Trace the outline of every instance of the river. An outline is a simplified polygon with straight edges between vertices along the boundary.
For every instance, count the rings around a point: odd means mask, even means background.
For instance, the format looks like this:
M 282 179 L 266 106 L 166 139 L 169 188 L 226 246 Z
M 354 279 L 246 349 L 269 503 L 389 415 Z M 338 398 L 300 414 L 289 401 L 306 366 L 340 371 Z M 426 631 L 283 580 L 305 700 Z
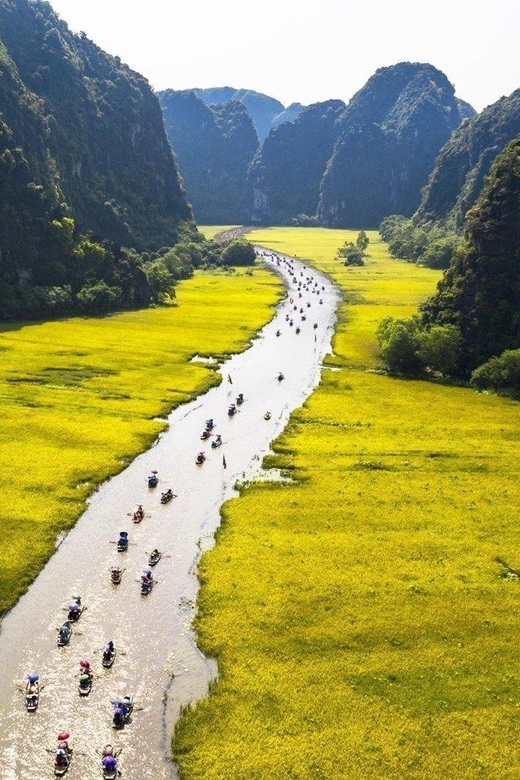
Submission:
M 291 412 L 299 407 L 319 381 L 323 357 L 329 351 L 339 293 L 329 279 L 299 262 L 268 253 L 264 260 L 284 276 L 288 291 L 271 322 L 264 327 L 247 351 L 231 357 L 220 368 L 224 381 L 193 401 L 174 410 L 168 418 L 169 426 L 156 443 L 121 473 L 100 487 L 89 501 L 88 507 L 29 589 L 3 621 L 0 633 L 0 777 L 4 780 L 42 780 L 53 775 L 53 750 L 58 731 L 69 730 L 74 754 L 67 778 L 82 780 L 102 777 L 99 752 L 107 742 L 123 749 L 118 764 L 125 780 L 170 780 L 177 776 L 170 749 L 171 734 L 181 706 L 205 696 L 218 667 L 198 650 L 191 626 L 198 589 L 197 564 L 201 551 L 210 547 L 219 524 L 221 503 L 236 494 L 235 483 L 260 476 L 262 459 L 286 424 Z M 56 629 L 67 618 L 63 608 L 75 592 L 80 593 L 86 608 L 67 647 L 57 648 Z M 128 694 L 134 695 L 136 710 L 123 731 L 113 731 L 111 699 Z M 28 672 L 38 672 L 43 688 L 37 713 L 27 713 L 20 690 Z M 164 553 L 154 572 L 157 583 L 149 597 L 141 597 L 138 579 L 154 546 Z M 80 698 L 77 691 L 79 659 L 89 658 L 95 674 L 91 695 Z M 225 443 L 216 451 L 199 439 L 206 419 L 213 417 Z M 102 647 L 111 638 L 120 651 L 111 670 L 101 667 Z M 131 545 L 126 553 L 118 553 L 114 543 L 121 529 L 129 531 Z M 308 276 L 319 283 L 319 292 L 304 291 L 299 299 L 296 285 Z M 111 585 L 108 572 L 112 565 L 125 566 L 121 585 Z M 241 391 L 246 399 L 233 419 L 227 416 L 227 407 Z M 134 525 L 129 514 L 140 503 L 147 514 L 141 524 Z M 160 492 L 170 486 L 177 495 L 168 505 L 160 505 Z M 147 475 L 156 468 L 160 481 L 156 490 L 147 489 Z M 202 467 L 194 465 L 197 451 L 205 450 L 208 458 Z M 263 419 L 267 409 L 273 414 L 269 422 Z M 278 370 L 284 373 L 285 381 L 277 381 Z M 286 319 L 288 313 L 295 320 L 292 328 Z M 300 306 L 307 319 L 301 322 Z

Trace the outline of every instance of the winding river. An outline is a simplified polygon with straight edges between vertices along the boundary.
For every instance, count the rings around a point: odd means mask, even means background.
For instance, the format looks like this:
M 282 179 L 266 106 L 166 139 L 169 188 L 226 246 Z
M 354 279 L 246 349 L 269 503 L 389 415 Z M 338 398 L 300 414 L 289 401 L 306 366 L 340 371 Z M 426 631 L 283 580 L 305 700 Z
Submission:
M 169 427 L 151 448 L 93 494 L 87 509 L 27 592 L 4 620 L 0 632 L 0 777 L 4 780 L 40 780 L 54 775 L 52 751 L 58 731 L 70 730 L 74 755 L 67 777 L 82 780 L 102 777 L 99 753 L 108 742 L 123 749 L 118 764 L 125 780 L 168 780 L 177 775 L 170 757 L 171 734 L 181 706 L 204 697 L 217 671 L 216 662 L 201 655 L 191 627 L 198 587 L 196 570 L 200 552 L 212 545 L 222 503 L 234 495 L 236 482 L 260 476 L 262 457 L 269 452 L 270 443 L 284 428 L 292 410 L 299 407 L 319 381 L 323 357 L 330 349 L 338 295 L 330 280 L 297 261 L 265 252 L 265 261 L 285 277 L 288 292 L 270 323 L 264 327 L 247 351 L 234 356 L 221 366 L 223 382 L 192 402 L 176 409 L 169 417 Z M 67 647 L 57 648 L 56 629 L 67 618 L 63 608 L 75 591 L 81 594 L 86 608 Z M 117 733 L 111 727 L 111 699 L 132 693 L 137 707 L 129 724 Z M 18 686 L 23 685 L 27 672 L 39 672 L 43 688 L 37 713 L 27 714 Z M 155 570 L 156 585 L 148 598 L 141 597 L 138 579 L 154 546 L 164 553 Z M 91 695 L 80 698 L 77 691 L 79 659 L 90 659 L 95 675 Z M 213 417 L 225 443 L 216 451 L 199 439 L 206 418 Z M 101 668 L 101 650 L 108 639 L 114 639 L 119 652 L 112 670 Z M 131 545 L 126 553 L 117 553 L 114 542 L 122 529 L 129 531 Z M 108 575 L 112 564 L 126 567 L 121 585 L 112 587 Z M 233 419 L 227 416 L 227 407 L 241 391 L 246 399 Z M 297 285 L 308 276 L 318 283 L 318 292 L 306 290 L 299 299 Z M 141 524 L 135 526 L 128 514 L 141 502 L 147 515 Z M 170 486 L 177 497 L 166 506 L 160 504 L 160 492 Z M 146 478 L 154 468 L 159 471 L 159 487 L 149 491 Z M 202 468 L 195 465 L 196 452 L 205 449 L 208 458 Z M 262 417 L 267 409 L 273 414 L 269 422 Z M 278 371 L 283 371 L 286 380 L 277 382 Z M 299 308 L 303 306 L 307 321 L 302 322 Z M 286 318 L 288 313 L 295 320 L 292 328 Z

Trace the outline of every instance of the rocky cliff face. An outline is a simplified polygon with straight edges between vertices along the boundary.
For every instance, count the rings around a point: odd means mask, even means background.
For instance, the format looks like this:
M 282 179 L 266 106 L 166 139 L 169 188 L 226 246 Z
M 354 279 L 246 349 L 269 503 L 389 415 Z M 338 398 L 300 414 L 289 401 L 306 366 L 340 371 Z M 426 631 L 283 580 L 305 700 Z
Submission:
M 211 106 L 236 101 L 241 101 L 247 109 L 252 119 L 260 141 L 263 141 L 270 131 L 273 119 L 285 111 L 284 106 L 277 100 L 265 94 L 243 89 L 238 90 L 231 87 L 222 88 L 194 89 L 195 94 L 207 105 Z
M 392 67 L 380 69 L 351 100 L 337 126 L 337 140 L 322 183 L 318 215 L 323 224 L 336 227 L 357 226 L 376 227 L 386 215 L 396 213 L 411 216 L 419 204 L 421 189 L 426 183 L 438 152 L 468 112 L 467 104 L 461 105 L 445 75 L 430 65 L 417 63 L 401 63 Z
M 73 35 L 47 3 L 27 0 L 0 0 L 1 120 L 2 198 L 3 226 L 15 215 L 14 224 L 0 234 L 2 255 L 21 260 L 32 236 L 37 247 L 39 231 L 50 218 L 70 213 L 80 228 L 123 245 L 141 248 L 153 248 L 174 243 L 183 224 L 191 222 L 191 214 L 181 190 L 173 157 L 164 132 L 159 104 L 145 79 L 100 49 L 86 37 Z M 26 233 L 21 243 L 18 236 Z
M 176 155 L 188 198 L 193 207 L 196 219 L 200 222 L 221 224 L 241 222 L 243 213 L 243 201 L 247 170 L 256 152 L 259 142 L 253 123 L 242 101 L 234 101 L 208 106 L 192 91 L 180 91 L 168 90 L 159 94 L 167 134 Z
M 271 130 L 278 126 L 287 122 L 292 122 L 297 119 L 305 108 L 302 104 L 297 102 L 291 104 L 280 113 L 273 118 L 271 122 Z
M 509 144 L 498 156 L 491 167 L 491 171 L 478 202 L 468 213 L 466 232 L 466 246 L 455 258 L 439 285 L 437 294 L 424 306 L 423 316 L 426 323 L 454 323 L 460 327 L 464 341 L 464 369 L 471 370 L 489 358 L 507 349 L 520 348 L 520 193 L 520 139 Z
M 485 178 L 489 173 L 493 161 L 509 142 L 520 135 L 520 89 L 488 107 L 480 114 L 467 121 L 455 132 L 442 149 L 437 157 L 433 171 L 423 192 L 422 198 L 417 214 L 417 218 L 421 223 L 444 222 L 457 230 L 462 226 L 466 213 L 475 203 L 483 187 Z
M 271 131 L 254 160 L 248 175 L 245 217 L 246 222 L 254 224 L 289 224 L 294 217 L 301 214 L 311 216 L 316 214 L 321 183 L 327 163 L 332 153 L 336 136 L 336 121 L 346 107 L 343 102 L 334 100 L 315 104 L 304 109 L 295 121 L 283 124 Z

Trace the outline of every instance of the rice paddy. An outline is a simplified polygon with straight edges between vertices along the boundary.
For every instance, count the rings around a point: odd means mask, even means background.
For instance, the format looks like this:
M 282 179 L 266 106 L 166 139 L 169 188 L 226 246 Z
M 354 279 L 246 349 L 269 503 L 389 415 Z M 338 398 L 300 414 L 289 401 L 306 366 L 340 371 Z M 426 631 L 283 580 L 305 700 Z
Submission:
M 26 589 L 54 548 L 57 535 L 73 525 L 85 507 L 85 500 L 100 482 L 120 471 L 166 427 L 164 417 L 173 407 L 194 397 L 221 379 L 210 366 L 189 362 L 194 355 L 218 357 L 244 349 L 259 328 L 269 319 L 282 291 L 281 282 L 268 270 L 257 267 L 253 272 L 229 274 L 201 273 L 177 286 L 176 305 L 93 318 L 73 318 L 50 322 L 3 325 L 0 329 L 0 489 L 3 501 L 0 525 L 0 615 L 6 611 Z
M 392 378 L 380 373 L 375 333 L 378 321 L 389 314 L 407 316 L 436 288 L 437 272 L 390 259 L 376 234 L 370 233 L 369 261 L 364 268 L 348 269 L 334 260 L 336 247 L 355 234 L 345 231 L 275 228 L 252 233 L 250 240 L 308 260 L 334 277 L 344 294 L 333 352 L 320 386 L 292 419 L 268 461 L 293 475 L 291 485 L 259 483 L 244 489 L 241 497 L 226 504 L 216 546 L 203 556 L 197 627 L 203 652 L 218 657 L 220 674 L 208 698 L 183 713 L 173 741 L 182 780 L 256 780 L 261 778 L 344 779 L 490 778 L 520 775 L 518 714 L 520 710 L 520 577 L 520 525 L 518 521 L 520 452 L 519 408 L 516 402 L 446 385 Z

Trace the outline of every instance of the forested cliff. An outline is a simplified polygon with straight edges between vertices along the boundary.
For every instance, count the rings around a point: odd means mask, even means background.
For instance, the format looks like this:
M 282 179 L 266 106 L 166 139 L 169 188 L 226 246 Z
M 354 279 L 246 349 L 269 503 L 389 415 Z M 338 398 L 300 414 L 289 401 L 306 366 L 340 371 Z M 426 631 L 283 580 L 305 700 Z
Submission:
M 419 205 L 422 187 L 426 184 L 438 152 L 471 109 L 455 97 L 454 89 L 444 74 L 429 64 L 406 62 L 378 70 L 351 100 L 337 125 L 337 141 L 322 184 L 319 209 L 320 222 L 329 226 L 377 226 L 385 216 L 395 213 L 411 216 Z
M 342 101 L 328 101 L 308 106 L 294 121 L 283 124 L 271 131 L 252 164 L 248 175 L 245 217 L 246 223 L 259 224 L 287 224 L 298 215 L 314 215 L 317 211 L 321 182 L 335 143 L 335 128 L 337 120 L 346 106 Z
M 489 358 L 498 355 L 505 350 L 520 348 L 520 140 L 515 140 L 500 154 L 492 165 L 491 172 L 477 205 L 469 211 L 467 218 L 466 245 L 456 256 L 440 283 L 437 295 L 425 305 L 423 317 L 426 324 L 453 324 L 460 327 L 463 339 L 461 366 L 466 371 L 473 369 Z
M 24 0 L 0 0 L 0 193 L 0 295 L 3 301 L 2 316 L 24 312 L 28 305 L 24 291 L 32 285 L 59 287 L 70 302 L 81 287 L 104 280 L 115 291 L 124 289 L 121 304 L 145 303 L 149 295 L 145 274 L 132 257 L 120 255 L 120 245 L 143 250 L 174 244 L 182 234 L 195 228 L 180 185 L 174 160 L 164 131 L 159 103 L 145 79 L 100 49 L 84 35 L 74 35 L 45 2 Z M 85 244 L 78 250 L 81 234 L 93 234 L 98 241 L 112 243 L 99 250 Z
M 243 221 L 244 189 L 248 167 L 254 156 L 259 144 L 257 133 L 247 110 L 241 101 L 233 101 L 208 107 L 193 91 L 167 90 L 159 94 L 167 135 L 175 152 L 188 199 L 194 210 L 195 218 L 202 223 L 230 224 Z
M 489 173 L 493 160 L 515 138 L 520 134 L 520 89 L 489 106 L 481 113 L 463 124 L 447 142 L 440 152 L 423 193 L 421 203 L 417 212 L 417 221 L 421 223 L 442 222 L 455 229 L 459 229 L 463 224 L 466 212 L 474 205 L 481 192 L 485 178 Z

